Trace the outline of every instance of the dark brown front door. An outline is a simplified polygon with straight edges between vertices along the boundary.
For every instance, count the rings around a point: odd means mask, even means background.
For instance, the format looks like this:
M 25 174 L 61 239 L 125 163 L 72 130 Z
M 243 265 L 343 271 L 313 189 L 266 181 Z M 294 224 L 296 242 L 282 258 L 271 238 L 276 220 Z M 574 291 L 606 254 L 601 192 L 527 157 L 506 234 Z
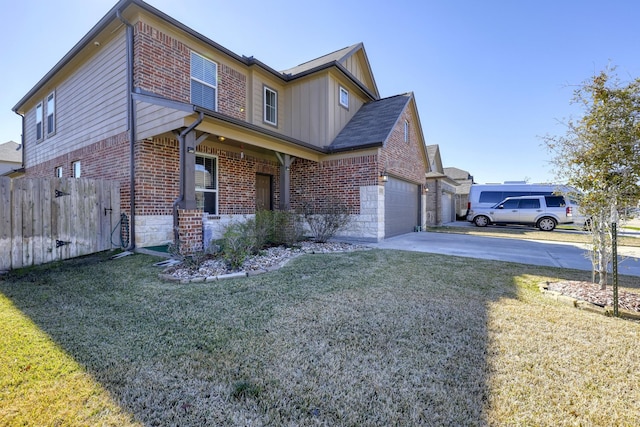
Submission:
M 270 175 L 256 174 L 256 210 L 266 209 L 267 210 L 272 210 L 272 176 Z

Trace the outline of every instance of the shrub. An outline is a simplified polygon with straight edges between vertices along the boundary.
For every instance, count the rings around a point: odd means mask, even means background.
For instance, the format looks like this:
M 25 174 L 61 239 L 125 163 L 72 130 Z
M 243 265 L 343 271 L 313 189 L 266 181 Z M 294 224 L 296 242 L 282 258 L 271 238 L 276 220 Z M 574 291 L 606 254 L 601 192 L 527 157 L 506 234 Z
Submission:
M 261 210 L 256 212 L 255 227 L 255 231 L 257 246 L 260 248 L 267 246 L 280 246 L 278 245 L 292 246 L 303 239 L 303 227 L 299 215 L 293 211 L 279 211 Z
M 303 202 L 301 209 L 302 215 L 310 230 L 313 238 L 316 242 L 323 243 L 327 241 L 331 238 L 340 230 L 346 227 L 350 221 L 349 210 L 347 205 L 337 199 L 331 198 L 324 200 L 312 200 Z
M 255 220 L 250 219 L 244 222 L 239 222 L 233 223 L 227 226 L 223 235 L 222 250 L 223 259 L 233 268 L 239 268 L 250 254 L 255 253 L 259 248 L 256 243 L 256 229 Z

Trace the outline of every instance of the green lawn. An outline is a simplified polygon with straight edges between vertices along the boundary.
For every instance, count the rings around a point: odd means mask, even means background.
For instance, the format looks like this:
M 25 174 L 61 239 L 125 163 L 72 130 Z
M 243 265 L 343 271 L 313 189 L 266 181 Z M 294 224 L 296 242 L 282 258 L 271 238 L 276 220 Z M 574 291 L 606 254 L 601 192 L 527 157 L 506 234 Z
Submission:
M 570 279 L 587 280 L 591 273 L 411 252 L 372 250 L 349 253 L 300 256 L 278 271 L 256 276 L 208 283 L 179 284 L 159 281 L 155 258 L 141 254 L 112 261 L 104 254 L 14 272 L 0 278 L 0 425 L 122 426 L 129 425 L 181 425 L 367 426 L 442 425 L 630 426 L 639 424 L 640 380 L 639 323 L 588 313 L 549 300 L 540 294 L 536 285 L 543 280 Z M 620 278 L 625 290 L 636 291 L 637 278 Z

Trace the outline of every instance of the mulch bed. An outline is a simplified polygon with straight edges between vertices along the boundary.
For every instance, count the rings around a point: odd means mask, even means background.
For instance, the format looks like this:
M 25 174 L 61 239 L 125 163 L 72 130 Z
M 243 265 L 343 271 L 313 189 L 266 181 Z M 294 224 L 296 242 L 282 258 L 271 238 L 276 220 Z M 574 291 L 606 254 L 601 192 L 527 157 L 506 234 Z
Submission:
M 604 307 L 613 305 L 613 290 L 611 285 L 608 285 L 605 290 L 601 290 L 599 284 L 585 281 L 562 281 L 560 282 L 549 282 L 548 286 L 548 290 L 557 292 L 570 297 Z M 618 295 L 618 305 L 620 309 L 631 311 L 640 312 L 640 294 L 619 290 Z

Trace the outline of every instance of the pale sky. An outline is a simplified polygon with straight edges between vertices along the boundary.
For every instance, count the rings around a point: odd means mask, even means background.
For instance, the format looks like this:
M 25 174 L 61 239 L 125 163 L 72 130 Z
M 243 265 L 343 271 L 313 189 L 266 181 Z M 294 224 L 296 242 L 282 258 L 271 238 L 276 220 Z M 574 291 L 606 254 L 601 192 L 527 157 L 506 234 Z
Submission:
M 381 97 L 386 97 L 412 91 L 415 95 L 426 144 L 439 144 L 443 165 L 468 170 L 478 183 L 529 180 L 533 182 L 554 181 L 549 155 L 540 136 L 565 135 L 566 129 L 560 122 L 580 113 L 570 102 L 574 87 L 610 65 L 616 65 L 618 77 L 628 80 L 640 77 L 640 32 L 638 28 L 640 0 L 536 0 L 398 0 L 394 2 L 354 0 L 328 0 L 308 2 L 297 0 L 243 0 L 148 0 L 150 4 L 239 55 L 253 56 L 276 70 L 283 70 L 353 44 L 363 41 Z M 116 0 L 0 0 L 0 9 L 4 15 L 0 35 L 0 143 L 12 140 L 20 143 L 21 119 L 10 109 L 116 4 Z

